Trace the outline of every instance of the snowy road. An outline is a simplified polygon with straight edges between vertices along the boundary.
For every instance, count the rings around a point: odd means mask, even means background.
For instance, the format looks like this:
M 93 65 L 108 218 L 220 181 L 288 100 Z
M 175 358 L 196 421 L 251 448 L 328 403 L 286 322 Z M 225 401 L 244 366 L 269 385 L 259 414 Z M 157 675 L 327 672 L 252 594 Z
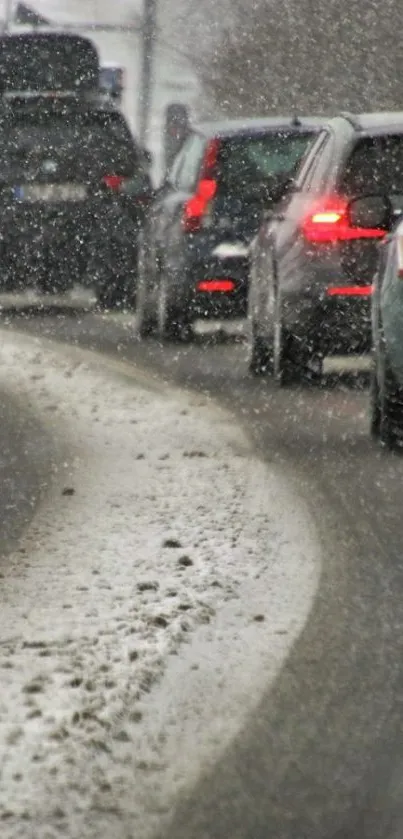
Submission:
M 231 416 L 203 397 L 160 384 L 131 365 L 21 335 L 2 332 L 0 388 L 20 395 L 52 441 L 53 461 L 52 491 L 46 494 L 17 549 L 3 562 L 0 724 L 0 814 L 2 839 L 40 839 L 62 835 L 67 839 L 149 837 L 182 793 L 223 753 L 274 678 L 307 617 L 319 579 L 320 561 L 314 526 L 304 503 L 293 494 L 279 470 L 262 463 Z
M 273 685 L 271 677 L 258 706 L 215 764 L 179 803 L 169 827 L 157 835 L 163 839 L 302 839 L 399 839 L 403 834 L 403 739 L 401 717 L 403 686 L 403 659 L 401 653 L 403 586 L 401 497 L 403 478 L 403 458 L 383 454 L 368 436 L 368 395 L 361 380 L 330 380 L 325 388 L 279 390 L 268 381 L 257 381 L 247 373 L 247 349 L 241 342 L 209 335 L 184 348 L 135 339 L 135 318 L 122 315 L 44 315 L 31 313 L 27 316 L 9 315 L 10 327 L 101 352 L 106 357 L 140 365 L 152 379 L 193 389 L 203 400 L 216 399 L 231 415 L 231 424 L 241 422 L 254 446 L 271 471 L 274 465 L 306 501 L 320 537 L 324 567 L 310 617 Z M 171 656 L 165 684 L 187 685 L 191 664 L 180 684 L 174 672 L 193 645 L 182 645 L 180 656 Z M 152 694 L 159 703 L 158 686 Z M 202 625 L 199 632 L 209 631 L 209 625 Z

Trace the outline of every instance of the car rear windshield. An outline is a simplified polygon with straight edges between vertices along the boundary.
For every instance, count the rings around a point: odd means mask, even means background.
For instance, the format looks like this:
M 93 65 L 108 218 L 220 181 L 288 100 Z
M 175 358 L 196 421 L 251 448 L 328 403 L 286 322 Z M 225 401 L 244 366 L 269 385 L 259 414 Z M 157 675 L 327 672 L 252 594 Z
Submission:
M 63 90 L 94 89 L 98 88 L 99 70 L 99 62 L 96 48 L 88 39 L 70 34 L 39 34 L 5 36 L 0 38 L 0 90 Z
M 285 131 L 266 134 L 261 134 L 250 137 L 237 137 L 224 141 L 220 156 L 220 171 L 222 183 L 229 188 L 236 187 L 245 189 L 270 179 L 274 176 L 292 174 L 297 168 L 306 149 L 308 144 L 314 136 L 313 132 L 291 132 Z
M 99 172 L 110 174 L 131 174 L 138 163 L 138 156 L 134 141 L 123 117 L 117 113 L 74 113 L 70 112 L 59 114 L 42 112 L 38 109 L 34 112 L 22 112 L 12 118 L 0 122 L 0 169 L 3 180 L 9 171 L 32 172 L 44 159 L 53 161 L 63 168 L 68 166 L 71 176 Z
M 403 195 L 403 134 L 385 136 L 362 138 L 355 147 L 348 161 L 342 177 L 341 187 L 343 192 L 352 195 L 371 192 Z

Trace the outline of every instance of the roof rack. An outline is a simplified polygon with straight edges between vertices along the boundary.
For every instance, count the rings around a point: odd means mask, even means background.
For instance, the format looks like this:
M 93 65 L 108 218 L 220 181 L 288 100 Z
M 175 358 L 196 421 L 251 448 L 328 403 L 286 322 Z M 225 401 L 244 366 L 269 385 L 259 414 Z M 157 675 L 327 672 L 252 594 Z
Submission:
M 349 112 L 344 111 L 340 113 L 340 116 L 346 120 L 351 124 L 354 129 L 358 131 L 361 130 L 361 125 L 357 116 Z
M 70 99 L 78 99 L 79 95 L 76 91 L 68 90 L 35 90 L 25 89 L 0 91 L 0 95 L 4 100 L 12 102 L 17 99 L 29 101 L 32 100 L 44 100 L 49 99 L 53 100 Z
M 117 106 L 110 97 L 98 91 L 91 92 L 89 91 L 80 96 L 76 92 L 64 91 L 59 91 L 55 92 L 49 91 L 8 91 L 5 93 L 0 92 L 0 110 L 2 114 L 12 113 L 22 108 L 33 106 L 46 109 L 48 107 L 65 109 L 70 108 L 86 109 L 95 107 L 98 110 L 108 113 L 118 110 Z

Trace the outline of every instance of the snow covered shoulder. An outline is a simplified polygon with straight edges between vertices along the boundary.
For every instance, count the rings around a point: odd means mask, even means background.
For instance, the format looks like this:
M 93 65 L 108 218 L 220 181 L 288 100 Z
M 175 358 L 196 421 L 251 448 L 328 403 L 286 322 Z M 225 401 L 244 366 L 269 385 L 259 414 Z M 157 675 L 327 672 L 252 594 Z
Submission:
M 206 398 L 165 386 L 133 366 L 75 349 L 5 331 L 1 333 L 0 388 L 22 392 L 65 453 L 61 462 L 54 464 L 54 484 L 14 554 L 4 560 L 1 584 L 2 638 L 0 648 L 1 695 L 0 700 L 0 814 L 2 839 L 43 839 L 61 835 L 67 839 L 146 839 L 185 789 L 229 742 L 276 673 L 307 618 L 318 583 L 320 564 L 314 528 L 303 502 L 294 496 L 284 478 L 259 460 L 235 419 Z

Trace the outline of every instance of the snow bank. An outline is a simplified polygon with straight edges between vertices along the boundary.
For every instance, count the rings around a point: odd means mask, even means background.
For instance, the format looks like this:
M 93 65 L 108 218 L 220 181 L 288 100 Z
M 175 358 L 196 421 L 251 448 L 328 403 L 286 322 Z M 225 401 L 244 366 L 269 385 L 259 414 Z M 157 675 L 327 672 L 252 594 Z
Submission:
M 0 721 L 0 818 L 2 839 L 129 839 L 145 839 L 174 803 L 176 797 L 226 745 L 275 675 L 306 619 L 318 583 L 319 564 L 314 531 L 304 504 L 293 496 L 284 481 L 256 458 L 249 443 L 230 415 L 203 398 L 158 384 L 132 366 L 87 352 L 3 331 L 1 335 L 0 386 L 19 389 L 65 451 L 64 462 L 54 465 L 54 486 L 17 551 L 7 559 L 1 581 L 2 611 Z

